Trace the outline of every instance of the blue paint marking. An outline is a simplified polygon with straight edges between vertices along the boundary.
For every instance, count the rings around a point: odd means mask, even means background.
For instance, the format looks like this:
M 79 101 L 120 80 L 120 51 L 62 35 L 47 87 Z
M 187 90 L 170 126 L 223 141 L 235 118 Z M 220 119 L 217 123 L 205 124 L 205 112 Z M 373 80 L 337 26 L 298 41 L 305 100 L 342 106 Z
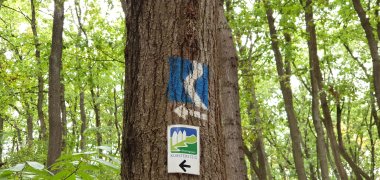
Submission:
M 179 57 L 174 56 L 169 58 L 170 72 L 170 76 L 167 91 L 168 89 L 168 97 L 170 101 L 180 102 L 187 103 L 193 103 L 192 98 L 187 94 L 184 86 L 184 82 L 185 78 L 193 73 L 193 62 L 187 59 L 183 59 Z M 196 80 L 194 84 L 196 93 L 201 99 L 203 104 L 208 108 L 208 74 L 209 70 L 207 65 L 203 64 L 202 67 L 203 71 L 203 75 Z

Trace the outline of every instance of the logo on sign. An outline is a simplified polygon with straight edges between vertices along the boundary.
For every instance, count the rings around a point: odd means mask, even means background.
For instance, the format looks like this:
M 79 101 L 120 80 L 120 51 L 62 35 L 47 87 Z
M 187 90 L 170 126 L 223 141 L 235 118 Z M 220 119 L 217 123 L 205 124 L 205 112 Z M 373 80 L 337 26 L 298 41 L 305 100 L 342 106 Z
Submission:
M 168 84 L 168 97 L 170 101 L 186 103 L 192 103 L 197 107 L 204 110 L 208 110 L 209 103 L 208 96 L 208 76 L 209 70 L 207 65 L 195 61 L 191 61 L 187 59 L 183 59 L 180 57 L 169 57 L 170 72 L 170 76 Z M 207 120 L 207 115 L 195 110 L 187 109 L 182 105 L 173 110 L 177 115 L 185 119 L 189 115 L 205 120 Z
M 200 146 L 199 127 L 186 125 L 168 125 L 167 135 L 168 141 L 167 147 L 168 157 L 168 173 L 183 173 L 190 174 L 199 175 L 200 171 Z
M 198 151 L 197 142 L 197 134 L 196 129 L 181 127 L 177 127 L 175 128 L 171 128 L 170 133 L 170 152 L 172 153 L 176 153 L 191 154 L 196 155 Z

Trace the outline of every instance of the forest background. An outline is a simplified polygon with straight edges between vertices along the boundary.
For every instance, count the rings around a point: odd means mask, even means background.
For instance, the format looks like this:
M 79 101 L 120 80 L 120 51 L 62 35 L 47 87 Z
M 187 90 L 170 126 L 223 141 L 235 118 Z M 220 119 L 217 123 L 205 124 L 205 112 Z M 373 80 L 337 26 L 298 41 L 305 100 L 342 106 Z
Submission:
M 380 122 L 378 115 L 380 99 L 379 69 L 378 43 L 380 35 L 379 1 L 338 0 L 330 1 L 271 1 L 227 0 L 224 4 L 225 14 L 232 31 L 238 58 L 238 75 L 242 132 L 249 179 L 293 179 L 303 176 L 299 164 L 303 160 L 304 174 L 309 179 L 321 179 L 327 175 L 333 178 L 342 177 L 372 179 L 380 178 Z M 86 178 L 119 177 L 124 88 L 124 59 L 125 35 L 124 13 L 120 2 L 108 0 L 65 1 L 63 35 L 63 54 L 61 68 L 62 93 L 60 99 L 63 128 L 62 156 L 56 166 L 63 170 L 59 172 L 57 178 L 79 177 Z M 51 173 L 45 163 L 47 159 L 48 115 L 48 74 L 53 21 L 54 2 L 48 1 L 0 0 L 0 148 L 1 176 L 39 177 L 50 177 Z M 297 121 L 299 148 L 292 144 L 291 126 Z M 298 150 L 302 160 L 296 158 L 293 152 Z M 321 159 L 325 159 L 325 166 L 321 166 Z

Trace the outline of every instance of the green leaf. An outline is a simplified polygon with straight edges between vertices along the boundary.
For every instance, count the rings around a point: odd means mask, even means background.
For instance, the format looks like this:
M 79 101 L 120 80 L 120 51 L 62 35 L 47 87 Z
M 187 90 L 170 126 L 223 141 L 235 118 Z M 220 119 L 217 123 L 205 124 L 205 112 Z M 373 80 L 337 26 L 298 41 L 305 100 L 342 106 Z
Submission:
M 31 161 L 26 161 L 26 163 L 30 166 L 35 169 L 40 170 L 44 169 L 44 165 L 37 162 Z
M 93 159 L 93 160 L 101 164 L 112 168 L 118 170 L 119 168 L 119 167 L 109 162 L 102 159 L 96 158 Z
M 20 163 L 22 164 L 17 164 L 14 166 L 8 169 L 11 171 L 15 172 L 19 172 L 23 170 L 25 166 L 25 163 Z

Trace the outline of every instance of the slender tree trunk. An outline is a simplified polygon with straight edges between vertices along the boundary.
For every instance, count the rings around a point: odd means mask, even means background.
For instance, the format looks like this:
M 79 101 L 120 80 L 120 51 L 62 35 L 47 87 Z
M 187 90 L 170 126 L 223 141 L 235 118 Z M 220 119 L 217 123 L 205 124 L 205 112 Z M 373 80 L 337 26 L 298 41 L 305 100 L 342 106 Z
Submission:
M 378 49 L 378 43 L 373 33 L 373 29 L 368 18 L 367 17 L 366 13 L 363 8 L 360 2 L 360 0 L 352 0 L 354 8 L 357 13 L 361 23 L 363 29 L 364 29 L 369 47 L 370 53 L 372 58 L 373 68 L 373 81 L 377 103 L 378 107 L 380 107 L 380 59 Z
M 302 154 L 301 144 L 302 138 L 299 130 L 297 118 L 294 111 L 293 102 L 292 91 L 290 87 L 290 77 L 284 73 L 284 67 L 281 53 L 279 49 L 278 43 L 277 34 L 274 24 L 273 12 L 269 5 L 269 2 L 266 2 L 266 11 L 269 28 L 271 37 L 271 41 L 272 49 L 274 53 L 275 57 L 278 76 L 280 80 L 280 85 L 285 105 L 285 110 L 287 114 L 288 124 L 289 124 L 290 132 L 292 143 L 292 150 L 297 174 L 299 179 L 307 179 Z
M 100 131 L 101 126 L 100 115 L 100 106 L 98 102 L 99 94 L 98 89 L 96 93 L 95 92 L 93 88 L 90 89 L 93 105 L 94 110 L 95 114 L 96 124 L 97 131 L 96 135 L 97 139 L 97 146 L 101 146 L 102 142 L 102 137 Z M 101 149 L 99 149 L 99 152 L 101 152 Z
M 79 140 L 79 135 L 77 133 L 78 125 L 76 117 L 77 119 L 77 105 L 78 99 L 76 96 L 73 103 L 72 101 L 73 106 L 70 113 L 71 117 L 71 121 L 73 122 L 72 129 L 73 137 L 75 152 L 79 152 L 79 143 L 78 138 Z
M 27 123 L 27 142 L 28 146 L 31 146 L 33 142 L 33 118 L 32 116 L 30 107 L 28 102 L 26 102 L 26 106 L 25 111 L 26 109 Z
M 370 139 L 370 143 L 371 149 L 370 148 L 371 156 L 371 179 L 374 180 L 375 175 L 376 159 L 375 142 L 372 131 L 372 123 L 373 123 L 372 119 L 374 118 L 373 115 L 374 114 L 371 114 L 370 119 L 370 121 L 368 125 L 368 131 Z M 371 106 L 372 108 L 372 105 Z
M 254 83 L 253 83 L 250 89 L 251 94 L 252 98 L 249 103 L 248 110 L 248 114 L 250 118 L 250 124 L 257 127 L 257 136 L 254 142 L 253 143 L 250 154 L 256 154 L 256 153 L 253 153 L 254 149 L 257 152 L 257 161 L 256 158 L 254 158 L 249 162 L 252 164 L 256 166 L 256 161 L 259 163 L 258 164 L 257 170 L 255 170 L 255 171 L 259 179 L 272 179 L 271 172 L 270 174 L 270 169 L 268 169 L 268 162 L 264 144 L 263 140 L 262 129 L 260 128 L 262 124 L 260 114 L 259 105 L 256 94 L 255 89 Z M 254 109 L 254 115 L 250 112 Z M 247 151 L 246 154 L 248 156 Z
M 355 162 L 350 156 L 345 149 L 342 136 L 341 127 L 341 116 L 343 108 L 343 106 L 341 106 L 339 101 L 336 102 L 337 110 L 337 131 L 338 135 L 339 149 L 342 156 L 348 163 L 356 175 L 357 177 L 357 179 L 362 179 L 362 175 L 365 179 L 369 180 L 371 180 L 370 179 L 369 175 L 364 172 Z
M 304 144 L 305 157 L 308 159 L 312 158 L 311 157 L 309 151 L 309 149 L 307 145 L 307 140 L 308 132 L 307 134 L 308 129 L 305 129 L 304 132 L 305 136 L 304 134 L 304 141 L 303 146 Z M 317 180 L 317 175 L 319 178 L 318 173 L 316 176 L 316 172 L 314 167 L 313 162 L 309 161 L 309 165 L 310 177 L 311 180 Z M 317 168 L 318 170 L 318 167 Z
M 325 145 L 324 138 L 324 133 L 322 124 L 321 120 L 320 107 L 319 100 L 320 102 L 319 91 L 321 88 L 318 83 L 318 72 L 316 72 L 317 66 L 319 66 L 318 58 L 316 53 L 317 49 L 316 43 L 316 39 L 308 38 L 309 55 L 310 77 L 311 81 L 312 97 L 312 115 L 314 127 L 317 135 L 317 155 L 321 170 L 322 179 L 329 179 L 329 175 L 327 155 L 327 149 Z M 305 10 L 305 19 L 307 24 L 307 32 L 311 34 L 315 33 L 315 29 L 313 19 L 313 15 L 312 2 L 311 0 L 307 0 Z
M 221 3 L 218 9 L 219 13 L 219 27 L 220 25 L 219 33 L 218 50 L 220 54 L 219 63 L 220 71 L 220 98 L 229 103 L 221 103 L 220 107 L 224 133 L 225 134 L 226 156 L 226 169 L 227 179 L 247 179 L 247 170 L 244 157 L 243 146 L 240 112 L 238 81 L 238 62 L 236 51 L 232 37 L 232 32 L 228 25 L 227 21 L 224 15 L 223 5 Z
M 35 0 L 30 0 L 31 4 L 31 10 L 32 14 L 31 21 L 31 26 L 33 34 L 34 40 L 35 52 L 35 56 L 37 63 L 38 73 L 37 77 L 38 81 L 38 99 L 37 106 L 38 116 L 40 127 L 40 139 L 45 139 L 46 137 L 46 127 L 45 118 L 43 110 L 44 94 L 44 80 L 42 74 L 43 74 L 42 69 L 40 53 L 40 49 L 39 47 L 40 45 L 37 31 L 36 16 L 35 4 Z
M 337 169 L 341 179 L 348 179 L 347 175 L 342 164 L 339 154 L 338 144 L 337 144 L 335 135 L 333 130 L 333 126 L 330 111 L 328 105 L 326 94 L 323 90 L 322 78 L 317 51 L 317 43 L 315 27 L 313 16 L 312 0 L 306 0 L 305 13 L 306 30 L 308 34 L 308 43 L 310 63 L 311 68 L 313 72 L 312 79 L 318 82 L 315 86 L 319 87 L 317 92 L 320 94 L 320 99 L 324 117 L 324 121 L 323 122 L 325 125 L 329 139 L 331 144 L 331 148 Z
M 0 115 L 0 163 L 4 162 L 2 161 L 3 153 L 2 154 L 3 148 L 3 140 L 4 124 L 4 120 L 1 114 Z
M 80 95 L 80 113 L 81 121 L 80 138 L 80 148 L 83 152 L 85 150 L 86 146 L 86 138 L 84 134 L 84 133 L 87 128 L 87 121 L 85 109 L 84 100 L 84 94 L 83 90 L 81 90 Z
M 121 139 L 119 138 L 121 138 L 120 127 L 118 117 L 118 108 L 117 99 L 116 88 L 112 89 L 114 90 L 114 99 L 113 97 L 114 103 L 114 123 L 117 133 L 117 147 L 116 152 L 119 152 L 121 143 Z
M 54 0 L 54 13 L 53 28 L 52 39 L 51 52 L 49 60 L 49 109 L 48 107 L 49 115 L 49 141 L 48 150 L 47 165 L 50 169 L 51 166 L 61 154 L 62 134 L 62 129 L 60 101 L 60 95 L 61 97 L 60 88 L 60 67 L 62 56 L 62 35 L 63 31 L 64 9 L 64 0 Z
M 121 171 L 122 179 L 227 179 L 225 165 L 224 141 L 220 110 L 219 87 L 218 89 L 219 75 L 217 60 L 218 56 L 217 51 L 218 5 L 216 1 L 200 0 L 178 0 L 174 1 L 152 0 L 141 1 L 137 0 L 127 0 L 127 19 L 128 37 L 126 53 L 126 84 L 125 88 L 126 94 L 125 116 L 123 121 L 122 166 Z M 186 124 L 200 127 L 200 150 L 201 154 L 200 165 L 200 176 L 172 174 L 167 174 L 167 126 L 172 124 Z M 169 58 L 186 59 L 195 66 L 199 63 L 203 64 L 202 68 L 208 67 L 208 90 L 200 93 L 208 96 L 207 105 L 202 104 L 203 111 L 199 106 L 199 101 L 192 103 L 184 103 L 169 100 L 167 92 L 170 73 Z M 207 115 L 200 116 L 202 119 L 189 115 L 185 117 L 184 111 L 175 114 L 174 110 L 179 107 L 196 110 Z
M 63 83 L 60 84 L 61 92 L 60 100 L 61 106 L 62 124 L 62 136 L 63 134 L 62 143 L 62 150 L 64 150 L 66 146 L 67 142 L 67 113 L 65 97 L 65 87 Z M 63 81 L 63 77 L 61 80 Z

